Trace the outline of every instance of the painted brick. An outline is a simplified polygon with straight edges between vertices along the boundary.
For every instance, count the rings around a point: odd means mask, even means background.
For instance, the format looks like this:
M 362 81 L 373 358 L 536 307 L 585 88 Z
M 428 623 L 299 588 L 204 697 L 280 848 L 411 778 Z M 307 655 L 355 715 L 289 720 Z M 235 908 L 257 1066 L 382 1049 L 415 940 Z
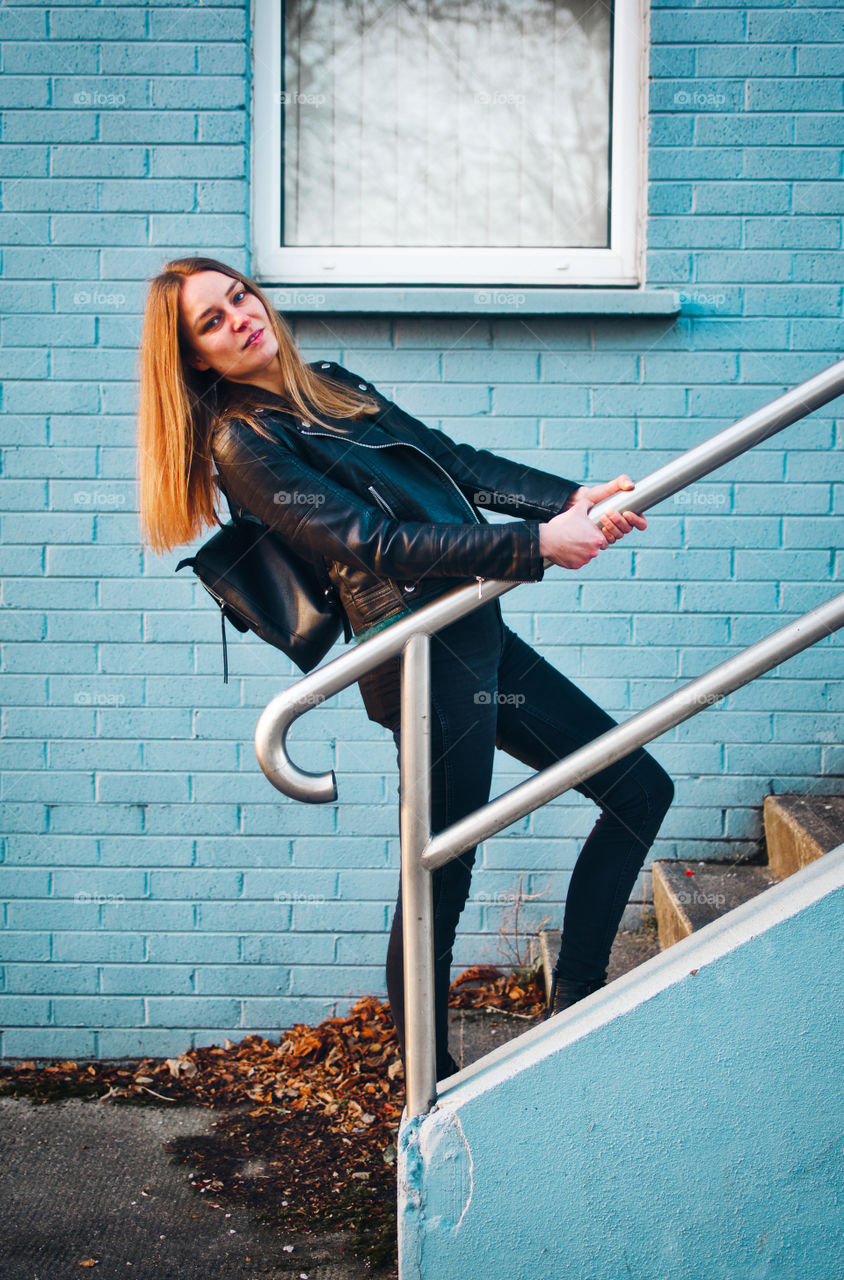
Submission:
M 746 106 L 749 111 L 757 110 L 766 112 L 788 110 L 788 104 L 792 104 L 797 96 L 804 110 L 834 110 L 841 105 L 840 83 L 835 79 L 790 77 L 786 79 L 766 78 L 752 81 L 747 85 Z
M 692 211 L 695 188 L 691 183 L 659 182 L 653 182 L 649 184 L 648 197 L 648 208 L 650 214 L 684 214 Z
M 222 11 L 206 8 L 199 11 L 192 8 L 168 9 L 149 9 L 149 37 L 156 40 L 170 40 L 208 41 L 212 40 L 241 41 L 245 34 L 245 14 L 242 7 L 234 5 Z
M 707 77 L 738 76 L 753 78 L 762 76 L 793 75 L 797 69 L 795 62 L 796 50 L 785 45 L 754 43 L 741 44 L 724 42 L 715 46 L 703 44 L 697 51 L 695 66 L 697 76 L 703 79 Z M 719 81 L 715 91 L 722 92 Z
M 13 245 L 44 245 L 49 239 L 49 218 L 45 215 L 28 215 L 12 213 L 0 215 L 0 233 L 3 243 Z M 18 305 L 14 310 L 39 310 L 39 306 L 31 299 L 27 306 Z M 41 310 L 48 309 L 42 305 Z
M 809 115 L 795 118 L 795 141 L 801 144 L 818 145 L 828 144 L 841 146 L 844 130 L 840 117 L 836 115 Z M 819 210 L 824 206 L 820 203 L 829 188 L 825 188 L 821 183 L 822 189 L 819 193 L 819 204 L 813 207 Z M 800 184 L 795 184 L 795 198 L 794 207 L 797 212 L 797 193 Z M 807 211 L 812 212 L 812 205 L 807 203 Z
M 231 42 L 212 45 L 204 43 L 197 48 L 197 72 L 202 75 L 245 75 L 247 59 L 246 51 L 242 43 Z
M 4 958 L 8 965 L 17 961 L 31 963 L 50 960 L 50 950 L 49 939 L 38 934 L 28 933 L 16 933 L 6 930 L 4 934 Z
M 768 213 L 785 213 L 790 211 L 792 188 L 788 183 L 742 181 L 702 183 L 694 188 L 694 209 L 697 214 Z
M 688 180 L 733 179 L 741 176 L 742 157 L 745 153 L 738 147 L 697 146 L 693 148 L 681 147 L 653 148 L 649 158 L 649 175 L 656 180 Z
M 199 966 L 196 971 L 196 991 L 202 995 L 227 995 L 243 997 L 275 997 L 288 994 L 291 988 L 291 971 L 276 964 L 268 965 L 250 965 L 238 964 L 227 966 L 216 965 Z M 312 966 L 297 956 L 297 967 L 306 973 L 311 972 Z M 252 1002 L 245 999 L 244 1007 Z M 339 981 L 336 990 L 341 988 Z
M 725 9 L 719 16 L 719 21 L 714 23 L 710 13 L 690 11 L 663 11 L 657 8 L 651 13 L 650 28 L 650 39 L 659 46 L 688 43 L 692 44 L 743 42 L 748 19 L 744 13 L 733 13 Z
M 200 211 L 213 212 L 246 211 L 248 200 L 242 184 L 236 181 L 226 181 L 215 179 L 210 181 L 200 181 L 196 183 L 195 208 Z
M 159 111 L 134 109 L 130 112 L 110 112 L 101 114 L 98 136 L 98 140 L 105 144 L 116 143 L 133 143 L 148 146 L 160 143 L 193 143 L 197 140 L 196 113 L 188 111 L 170 111 L 163 113 Z M 101 199 L 112 192 L 112 184 L 107 183 L 101 193 Z M 153 189 L 156 185 L 154 180 L 147 180 Z M 106 46 L 108 50 L 116 46 Z
M 150 176 L 154 178 L 225 178 L 242 177 L 244 172 L 244 160 L 242 147 L 231 146 L 225 147 L 218 145 L 213 147 L 172 145 L 150 147 Z
M 44 77 L 8 74 L 4 75 L 0 91 L 0 109 L 8 109 L 19 110 L 45 107 L 49 105 L 48 83 Z
M 674 82 L 660 86 L 655 80 L 651 85 L 650 100 L 651 113 L 648 130 L 649 146 L 690 145 L 694 137 L 695 120 L 693 115 L 684 116 L 677 112 L 670 110 L 676 97 Z
M 31 146 L 10 146 L 4 150 L 4 177 L 8 180 L 3 183 L 4 208 L 11 210 L 16 208 L 27 209 L 39 207 L 41 203 L 36 197 L 28 201 L 24 200 L 24 193 L 33 186 L 37 188 L 37 179 L 49 172 L 49 155 L 47 147 Z M 30 178 L 34 180 L 32 184 L 20 182 L 21 178 Z
M 821 44 L 801 43 L 795 50 L 797 62 L 796 69 L 798 76 L 821 76 L 840 77 L 841 68 L 840 55 L 840 32 L 839 41 L 831 44 Z
M 7 985 L 25 1000 L 17 1015 L 33 1019 L 3 1033 L 3 1056 L 171 1053 L 255 1026 L 269 1031 L 349 1007 L 358 993 L 384 993 L 383 964 L 398 879 L 398 774 L 392 736 L 367 720 L 355 687 L 298 727 L 295 758 L 306 767 L 338 769 L 340 804 L 302 807 L 282 798 L 259 773 L 251 738 L 260 708 L 299 672 L 256 640 L 232 640 L 232 683 L 222 686 L 215 617 L 197 583 L 179 586 L 168 559 L 138 553 L 134 484 L 135 354 L 147 280 L 176 245 L 204 246 L 246 269 L 248 8 L 231 5 L 55 6 L 0 9 L 7 97 L 3 346 L 9 361 L 3 460 L 4 605 L 4 876 L 14 875 L 19 894 L 7 896 Z M 566 316 L 333 316 L 330 343 L 319 318 L 290 317 L 305 357 L 338 359 L 448 435 L 589 484 L 624 471 L 639 476 L 836 359 L 843 290 L 828 265 L 840 245 L 842 112 L 835 57 L 839 15 L 807 5 L 716 3 L 653 5 L 646 243 L 647 284 L 672 284 L 682 296 L 680 317 Z M 505 599 L 507 622 L 619 719 L 836 592 L 831 513 L 844 514 L 841 423 L 822 411 L 656 510 L 646 534 L 576 574 L 561 570 Z M 760 831 L 760 797 L 772 789 L 813 789 L 822 775 L 841 773 L 839 638 L 799 656 L 652 746 L 677 782 L 677 798 L 655 849 L 660 856 L 702 857 L 752 849 Z M 574 794 L 486 843 L 455 948 L 455 969 L 496 955 L 500 900 L 525 866 L 541 890 L 552 868 L 555 918 L 595 808 Z M 530 771 L 498 752 L 492 789 L 510 787 Z M 124 104 L 73 101 L 80 92 L 126 95 Z M 631 900 L 648 900 L 648 875 L 640 877 Z
M 749 286 L 745 291 L 746 310 L 748 314 L 761 315 L 771 314 L 780 316 L 795 315 L 801 318 L 808 316 L 836 315 L 840 313 L 842 297 L 840 286 L 825 286 L 821 285 L 784 287 L 773 285 L 769 286 Z
M 653 248 L 690 246 L 697 247 L 718 246 L 723 248 L 740 246 L 744 240 L 741 219 L 721 216 L 708 218 L 697 214 L 654 220 L 650 228 L 649 243 Z
M 804 248 L 812 247 L 839 248 L 841 243 L 841 224 L 839 219 L 814 216 L 794 216 L 786 218 L 762 218 L 750 217 L 745 220 L 745 242 L 748 248 L 769 247 L 781 248 L 785 247 Z
M 59 1059 L 96 1058 L 97 1035 L 93 1030 L 46 1027 L 28 1027 L 24 1029 L 7 1028 L 2 1034 L 2 1052 L 4 1059 L 11 1061 L 23 1059 L 44 1059 L 49 1061 Z
M 112 77 L 123 76 L 134 78 L 148 65 L 151 47 L 148 41 L 127 40 L 118 42 L 105 42 L 100 47 L 100 70 L 103 75 Z M 192 74 L 196 69 L 196 58 L 194 45 L 182 42 L 169 42 L 162 40 L 155 43 L 154 54 L 155 75 Z
M 152 82 L 149 105 L 159 110 L 212 109 L 242 110 L 245 104 L 245 81 L 241 76 L 230 76 L 186 77 L 182 76 L 168 77 L 159 76 Z
M 40 41 L 47 35 L 47 11 L 43 10 L 6 6 L 0 12 L 0 39 L 11 41 L 19 40 Z
M 774 42 L 799 43 L 809 27 L 812 41 L 840 42 L 841 36 L 840 14 L 833 10 L 816 9 L 810 14 L 801 10 L 786 12 L 767 8 L 748 12 L 746 19 L 747 25 L 747 38 L 749 42 Z
M 839 152 L 832 148 L 815 148 L 803 146 L 784 149 L 746 148 L 743 153 L 743 175 L 752 178 L 791 178 L 804 180 L 808 178 L 831 179 L 837 175 L 839 167 Z
M 153 213 L 170 211 L 179 215 L 185 208 L 192 208 L 194 201 L 194 184 L 189 181 L 180 182 L 151 179 L 128 179 L 118 184 L 104 183 L 97 193 L 97 206 L 102 210 Z

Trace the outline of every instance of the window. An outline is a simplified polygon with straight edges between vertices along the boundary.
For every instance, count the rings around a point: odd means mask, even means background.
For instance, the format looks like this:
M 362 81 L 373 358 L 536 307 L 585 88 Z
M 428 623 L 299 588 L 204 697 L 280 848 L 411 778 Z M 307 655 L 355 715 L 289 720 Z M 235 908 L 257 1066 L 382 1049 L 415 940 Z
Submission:
M 588 0 L 255 0 L 253 131 L 253 218 L 255 275 L 267 284 L 637 284 L 640 117 L 642 92 L 640 0 L 617 0 L 615 6 Z

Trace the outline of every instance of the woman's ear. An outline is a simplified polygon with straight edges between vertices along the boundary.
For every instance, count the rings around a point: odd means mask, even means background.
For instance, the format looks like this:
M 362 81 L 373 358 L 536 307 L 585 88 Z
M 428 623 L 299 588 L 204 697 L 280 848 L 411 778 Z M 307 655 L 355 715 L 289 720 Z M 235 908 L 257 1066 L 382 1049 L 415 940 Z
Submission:
M 198 371 L 207 371 L 211 366 L 204 360 L 193 352 L 189 351 L 184 356 L 185 362 Z

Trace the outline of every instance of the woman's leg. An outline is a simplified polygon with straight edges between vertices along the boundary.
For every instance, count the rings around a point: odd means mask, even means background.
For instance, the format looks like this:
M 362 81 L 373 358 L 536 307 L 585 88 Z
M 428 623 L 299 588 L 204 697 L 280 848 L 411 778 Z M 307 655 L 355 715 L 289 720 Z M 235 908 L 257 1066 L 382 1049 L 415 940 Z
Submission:
M 576 861 L 567 894 L 557 974 L 560 979 L 599 984 L 605 980 L 611 947 L 635 881 L 673 798 L 674 788 L 669 776 L 653 757 L 640 747 L 575 788 L 595 801 L 602 810 Z M 499 673 L 497 745 L 536 770 L 543 769 L 614 726 L 617 722 L 513 632 L 505 628 L 505 643 Z
M 488 798 L 494 758 L 497 710 L 495 693 L 503 630 L 496 602 L 431 637 L 431 746 L 432 832 L 437 832 L 484 804 Z M 476 849 L 472 848 L 433 872 L 433 908 L 436 1057 L 437 1079 L 443 1079 L 457 1068 L 448 1050 L 448 995 L 453 945 L 459 918 L 468 896 Z M 386 974 L 389 1000 L 404 1060 L 405 1044 L 401 877 L 388 948 Z M 394 737 L 400 762 L 400 729 L 394 726 Z

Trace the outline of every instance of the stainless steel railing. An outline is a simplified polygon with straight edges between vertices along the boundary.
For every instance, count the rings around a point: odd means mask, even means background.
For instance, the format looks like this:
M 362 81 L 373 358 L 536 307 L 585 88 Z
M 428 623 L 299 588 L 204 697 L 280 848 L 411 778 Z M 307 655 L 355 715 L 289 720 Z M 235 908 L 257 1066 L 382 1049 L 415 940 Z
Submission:
M 468 848 L 759 675 L 844 625 L 844 595 L 839 596 L 744 651 L 433 837 L 430 830 L 430 635 L 520 584 L 489 579 L 479 584 L 456 588 L 376 634 L 283 691 L 268 703 L 256 726 L 255 743 L 260 766 L 275 787 L 292 798 L 314 803 L 337 800 L 335 773 L 313 774 L 297 767 L 288 754 L 286 740 L 289 728 L 299 716 L 397 653 L 402 652 L 401 729 L 401 852 L 403 892 L 407 1119 L 430 1110 L 436 1096 L 434 1043 L 432 871 Z M 596 524 L 607 509 L 645 511 L 844 392 L 844 361 L 839 362 L 639 481 L 634 489 L 594 505 L 588 515 Z

